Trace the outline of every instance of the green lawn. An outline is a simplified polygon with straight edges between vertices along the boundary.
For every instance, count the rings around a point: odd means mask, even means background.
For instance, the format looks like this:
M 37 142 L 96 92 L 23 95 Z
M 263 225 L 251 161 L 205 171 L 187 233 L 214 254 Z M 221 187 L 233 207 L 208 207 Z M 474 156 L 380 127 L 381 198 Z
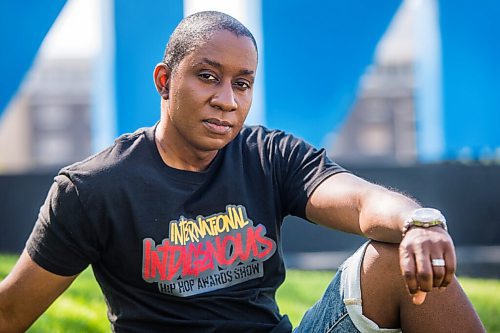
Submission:
M 28 331 L 32 333 L 43 332 L 59 333 L 104 332 L 110 331 L 108 322 L 106 318 L 106 308 L 98 286 L 91 272 L 88 268 Z M 303 314 L 321 295 L 333 276 L 333 272 L 317 272 L 292 270 L 288 272 L 286 281 L 279 291 L 277 297 L 282 313 L 287 313 L 294 325 L 298 323 Z M 500 281 L 483 279 L 459 278 L 462 285 L 478 312 L 489 333 L 500 333 Z M 4 278 L 15 262 L 16 256 L 0 256 L 0 279 Z

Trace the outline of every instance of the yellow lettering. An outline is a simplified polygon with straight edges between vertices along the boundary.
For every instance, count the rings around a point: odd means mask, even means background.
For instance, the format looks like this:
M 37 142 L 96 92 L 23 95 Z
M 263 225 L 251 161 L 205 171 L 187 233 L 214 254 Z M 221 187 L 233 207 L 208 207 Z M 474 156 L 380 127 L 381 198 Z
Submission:
M 187 241 L 198 242 L 207 236 L 205 235 L 215 236 L 221 233 L 228 232 L 231 230 L 239 229 L 244 227 L 250 223 L 246 215 L 245 207 L 241 206 L 237 206 L 227 205 L 225 213 L 218 213 L 206 218 L 199 216 L 194 220 L 188 220 L 181 216 L 179 221 L 171 221 L 169 226 L 170 236 L 170 240 L 175 244 L 186 245 Z
M 226 222 L 232 230 L 233 229 L 238 229 L 238 227 L 235 221 L 234 220 L 233 213 L 232 215 L 232 211 L 229 206 L 227 210 L 227 214 L 226 216 L 227 220 Z
M 195 222 L 196 221 L 189 220 L 188 222 L 190 239 L 193 241 L 198 242 L 199 242 L 199 238 L 198 237 L 200 234 L 198 226 Z
M 178 224 L 173 221 L 170 224 L 170 239 L 173 243 L 177 244 L 182 243 L 182 235 L 180 231 L 179 230 Z
M 203 238 L 204 238 L 208 230 L 209 235 L 210 233 L 209 225 L 206 222 L 206 221 L 202 219 L 203 218 L 199 216 L 197 219 L 198 225 L 198 230 L 197 228 L 200 237 Z
M 212 237 L 213 236 L 217 235 L 217 232 L 215 224 L 216 218 L 217 217 L 210 217 L 205 220 L 210 224 L 210 228 L 211 232 L 209 233 Z
M 247 215 L 243 213 L 243 211 L 242 207 L 237 207 L 237 211 L 235 208 L 232 208 L 233 210 L 234 217 L 237 222 L 239 226 L 239 228 L 242 228 L 249 223 L 246 219 L 245 221 L 244 214 L 245 216 Z
M 180 223 L 180 225 L 182 233 L 183 239 L 181 244 L 183 245 L 187 244 L 186 243 L 189 239 L 189 231 L 187 227 L 186 229 L 186 220 L 182 220 Z
M 217 225 L 217 229 L 218 233 L 223 233 L 221 232 L 228 231 L 226 228 L 224 221 L 223 215 L 217 215 L 216 218 Z

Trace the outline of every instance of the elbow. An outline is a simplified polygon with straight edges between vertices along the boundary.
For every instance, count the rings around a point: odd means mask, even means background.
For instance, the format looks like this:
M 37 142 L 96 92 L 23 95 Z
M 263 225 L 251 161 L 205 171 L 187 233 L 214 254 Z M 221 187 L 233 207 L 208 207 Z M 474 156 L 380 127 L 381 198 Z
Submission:
M 377 240 L 378 238 L 377 236 L 379 235 L 380 231 L 376 226 L 370 225 L 366 225 L 360 224 L 360 229 L 363 236 L 369 239 L 372 239 Z
M 360 228 L 363 236 L 369 239 L 389 243 L 401 243 L 401 233 L 396 230 L 392 230 L 385 227 L 381 225 L 373 225 L 373 224 L 366 226 L 360 224 Z

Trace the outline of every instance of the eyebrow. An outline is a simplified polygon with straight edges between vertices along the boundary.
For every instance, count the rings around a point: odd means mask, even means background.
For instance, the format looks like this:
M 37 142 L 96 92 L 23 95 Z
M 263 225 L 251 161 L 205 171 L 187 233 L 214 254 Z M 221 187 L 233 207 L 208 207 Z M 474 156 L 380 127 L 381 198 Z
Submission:
M 223 67 L 221 63 L 218 62 L 207 58 L 203 58 L 200 62 L 195 64 L 195 66 L 197 66 L 203 64 L 207 64 L 216 68 L 220 69 Z M 244 69 L 239 72 L 240 75 L 253 75 L 256 73 L 253 71 Z

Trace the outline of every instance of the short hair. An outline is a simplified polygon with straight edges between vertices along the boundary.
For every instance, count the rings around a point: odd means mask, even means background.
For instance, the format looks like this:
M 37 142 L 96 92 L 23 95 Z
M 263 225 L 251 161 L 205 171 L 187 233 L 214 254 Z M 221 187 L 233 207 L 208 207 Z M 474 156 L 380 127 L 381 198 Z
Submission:
M 178 25 L 170 37 L 164 53 L 163 61 L 170 69 L 174 70 L 183 59 L 187 55 L 211 38 L 217 31 L 225 30 L 234 33 L 237 37 L 244 36 L 250 38 L 254 45 L 257 53 L 257 44 L 253 35 L 241 22 L 227 14 L 215 11 L 204 11 L 195 13 L 184 18 Z

